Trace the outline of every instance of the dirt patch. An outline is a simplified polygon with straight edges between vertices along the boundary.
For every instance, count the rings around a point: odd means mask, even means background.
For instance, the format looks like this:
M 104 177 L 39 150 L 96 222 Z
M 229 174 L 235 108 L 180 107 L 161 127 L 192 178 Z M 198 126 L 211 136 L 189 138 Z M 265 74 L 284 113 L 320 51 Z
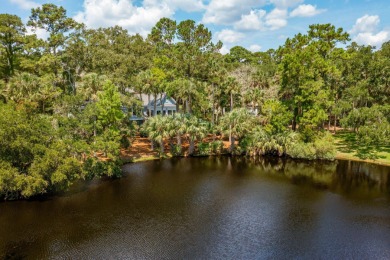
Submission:
M 138 136 L 131 141 L 131 146 L 126 149 L 121 149 L 121 158 L 126 161 L 132 161 L 144 158 L 157 158 L 159 155 L 157 151 L 153 151 L 151 147 L 151 141 L 147 138 Z M 176 145 L 176 138 L 170 140 L 164 140 L 164 149 L 166 154 L 171 154 L 171 143 Z M 188 154 L 189 142 L 188 138 L 184 136 L 182 138 L 182 147 L 184 155 Z M 214 140 L 222 140 L 224 150 L 228 150 L 230 146 L 229 141 L 221 136 L 216 136 Z M 203 142 L 208 143 L 213 141 L 213 135 L 209 135 L 201 141 Z

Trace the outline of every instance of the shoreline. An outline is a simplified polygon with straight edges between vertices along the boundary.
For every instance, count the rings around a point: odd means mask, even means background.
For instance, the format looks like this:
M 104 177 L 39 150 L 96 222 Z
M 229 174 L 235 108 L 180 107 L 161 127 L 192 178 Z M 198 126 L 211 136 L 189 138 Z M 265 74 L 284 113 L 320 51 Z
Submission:
M 390 161 L 381 161 L 381 159 L 376 160 L 372 159 L 362 159 L 358 157 L 352 155 L 352 156 L 340 154 L 338 151 L 338 153 L 335 157 L 335 160 L 343 160 L 359 162 L 364 162 L 368 163 L 373 164 L 390 167 Z
M 156 160 L 165 159 L 169 159 L 173 158 L 178 157 L 186 158 L 186 156 L 173 156 L 169 154 L 164 155 L 166 156 L 160 157 L 154 155 L 150 155 L 142 156 L 135 158 L 121 158 L 123 162 L 123 165 L 127 164 L 143 162 Z M 383 166 L 390 167 L 390 162 L 386 161 L 375 160 L 371 159 L 361 159 L 355 156 L 348 156 L 341 154 L 338 152 L 335 157 L 334 159 L 337 160 L 351 161 L 368 163 Z M 190 156 L 193 157 L 208 157 L 213 156 L 228 155 L 230 154 L 224 153 L 223 154 L 217 155 L 200 155 Z M 313 160 L 302 159 L 307 161 L 311 161 Z M 291 158 L 292 160 L 296 160 L 298 159 Z

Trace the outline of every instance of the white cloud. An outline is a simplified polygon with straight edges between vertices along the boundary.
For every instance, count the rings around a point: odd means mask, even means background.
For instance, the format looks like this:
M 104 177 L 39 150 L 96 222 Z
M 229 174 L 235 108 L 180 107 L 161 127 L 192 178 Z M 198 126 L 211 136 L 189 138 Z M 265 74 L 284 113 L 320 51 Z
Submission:
M 244 38 L 244 34 L 242 33 L 227 29 L 223 29 L 222 31 L 216 33 L 216 35 L 217 39 L 222 41 L 224 43 L 235 43 L 239 41 Z
M 375 15 L 371 16 L 365 15 L 357 19 L 355 24 L 350 31 L 351 34 L 354 34 L 353 40 L 360 44 L 369 45 L 379 47 L 386 41 L 390 40 L 390 30 L 384 30 L 377 32 L 377 28 L 380 22 L 379 16 Z
M 304 2 L 304 0 L 270 0 L 270 3 L 274 4 L 276 8 L 285 9 L 290 8 L 288 7 L 293 7 L 299 4 Z
M 211 0 L 203 16 L 202 21 L 204 23 L 210 23 L 226 25 L 230 25 L 240 20 L 242 15 L 248 13 L 252 10 L 263 6 L 266 4 L 266 0 Z
M 230 48 L 229 48 L 224 45 L 223 46 L 220 50 L 219 52 L 224 55 L 230 52 Z
M 380 21 L 379 17 L 380 16 L 376 15 L 371 16 L 366 14 L 362 17 L 358 18 L 355 24 L 350 32 L 352 33 L 363 32 L 371 32 L 375 31 L 375 30 L 378 25 Z
M 8 0 L 12 3 L 18 5 L 21 9 L 25 9 L 27 10 L 38 7 L 39 6 L 41 5 L 33 1 L 29 0 Z
M 256 44 L 252 45 L 249 47 L 249 49 L 252 53 L 253 52 L 259 52 L 261 50 L 261 46 Z
M 282 9 L 274 8 L 266 17 L 266 25 L 268 25 L 270 30 L 275 30 L 283 27 L 287 25 L 287 11 L 286 9 Z
M 36 34 L 37 38 L 41 39 L 46 40 L 49 38 L 50 34 L 44 29 L 39 29 L 39 28 L 35 30 L 34 31 L 31 27 L 27 26 L 26 31 L 27 31 L 26 34 L 29 35 Z
M 309 17 L 314 16 L 321 13 L 326 11 L 326 9 L 317 9 L 315 5 L 314 6 L 309 4 L 304 4 L 300 5 L 291 12 L 290 15 L 292 17 Z
M 134 6 L 131 0 L 84 0 L 84 10 L 78 13 L 74 18 L 76 21 L 85 23 L 89 27 L 93 28 L 115 26 L 113 25 L 118 25 L 126 29 L 131 33 L 139 33 L 143 36 L 147 35 L 152 27 L 156 24 L 159 19 L 163 17 L 170 17 L 174 12 L 165 2 L 157 1 L 145 1 L 143 6 Z
M 180 9 L 188 12 L 201 11 L 205 9 L 205 6 L 202 0 L 151 0 L 144 0 L 143 2 L 143 6 L 146 7 L 152 7 L 160 5 L 163 2 L 173 10 L 175 10 Z
M 360 44 L 375 46 L 379 47 L 385 42 L 390 39 L 390 32 L 388 31 L 381 31 L 375 34 L 370 32 L 359 33 L 354 39 L 354 41 L 358 42 Z
M 266 15 L 266 11 L 262 10 L 251 10 L 249 14 L 247 15 L 243 15 L 241 16 L 241 20 L 237 22 L 234 24 L 234 28 L 238 30 L 248 30 L 246 31 L 255 30 L 261 30 L 265 27 L 262 20 L 265 16 Z

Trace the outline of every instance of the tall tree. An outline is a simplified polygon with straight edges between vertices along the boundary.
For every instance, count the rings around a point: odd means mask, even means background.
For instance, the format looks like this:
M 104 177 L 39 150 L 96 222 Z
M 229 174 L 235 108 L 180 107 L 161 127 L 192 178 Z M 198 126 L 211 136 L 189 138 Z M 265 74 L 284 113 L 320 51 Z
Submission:
M 0 73 L 0 77 L 5 79 L 7 81 L 14 75 L 16 67 L 18 64 L 18 56 L 20 56 L 25 41 L 24 39 L 24 35 L 26 31 L 25 27 L 19 16 L 7 14 L 0 14 L 0 59 L 1 57 L 0 65 L 2 76 Z
M 67 17 L 65 9 L 61 6 L 59 7 L 53 4 L 44 4 L 40 7 L 34 8 L 31 11 L 31 15 L 27 25 L 32 27 L 34 30 L 38 29 L 42 29 L 46 30 L 49 34 L 48 43 L 50 50 L 52 54 L 56 55 L 59 47 L 63 46 L 68 36 L 65 34 L 76 27 L 76 22 L 71 18 Z

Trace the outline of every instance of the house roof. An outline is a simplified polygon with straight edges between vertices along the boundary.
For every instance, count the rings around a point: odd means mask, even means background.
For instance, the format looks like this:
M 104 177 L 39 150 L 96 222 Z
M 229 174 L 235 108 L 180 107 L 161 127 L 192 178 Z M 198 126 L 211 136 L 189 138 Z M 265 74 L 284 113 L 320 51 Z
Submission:
M 164 105 L 164 107 L 176 107 L 176 102 L 172 97 L 168 97 L 165 92 L 162 97 L 160 95 L 157 96 L 160 96 L 156 101 L 156 106 L 158 107 L 162 106 L 163 103 Z M 154 99 L 150 99 L 152 100 L 146 105 L 149 106 L 154 106 Z
M 154 106 L 154 102 L 153 95 L 143 94 L 136 93 L 132 88 L 126 88 L 126 90 L 127 92 L 132 94 L 137 98 L 141 98 L 142 104 L 145 107 L 150 106 Z M 156 106 L 162 106 L 162 103 L 164 103 L 164 107 L 176 106 L 176 100 L 171 97 L 167 96 L 167 94 L 165 93 L 160 93 L 156 96 L 158 97 L 157 100 Z M 161 99 L 161 94 L 163 94 L 162 98 Z M 150 102 L 149 100 L 150 97 Z

